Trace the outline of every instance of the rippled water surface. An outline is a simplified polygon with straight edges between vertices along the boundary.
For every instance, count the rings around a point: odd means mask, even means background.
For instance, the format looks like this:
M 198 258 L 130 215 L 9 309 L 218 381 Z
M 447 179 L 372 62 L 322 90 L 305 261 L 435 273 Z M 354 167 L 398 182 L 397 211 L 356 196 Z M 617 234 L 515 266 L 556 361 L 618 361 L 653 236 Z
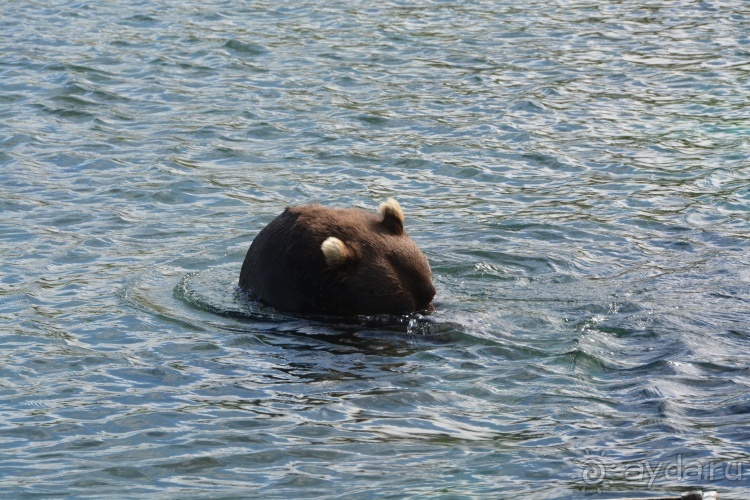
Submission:
M 506 1 L 322 2 L 15 0 L 0 3 L 0 465 L 0 497 L 384 497 L 418 496 L 528 498 L 615 497 L 715 488 L 723 498 L 747 498 L 750 484 L 750 182 L 750 4 L 739 1 Z M 389 195 L 402 202 L 409 232 L 430 259 L 438 292 L 436 313 L 426 318 L 364 318 L 356 324 L 290 316 L 243 301 L 235 289 L 243 256 L 256 233 L 286 206 L 310 202 L 375 209 Z

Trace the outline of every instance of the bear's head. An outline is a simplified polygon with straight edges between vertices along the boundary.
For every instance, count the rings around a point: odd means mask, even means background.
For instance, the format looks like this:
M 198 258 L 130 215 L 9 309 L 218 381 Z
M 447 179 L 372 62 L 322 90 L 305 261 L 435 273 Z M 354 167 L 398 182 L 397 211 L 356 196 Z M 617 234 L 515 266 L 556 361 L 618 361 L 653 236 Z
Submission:
M 393 198 L 381 204 L 378 214 L 356 208 L 344 209 L 329 208 L 318 205 L 307 205 L 288 208 L 260 232 L 249 248 L 240 277 L 240 287 L 252 292 L 258 299 L 279 309 L 290 311 L 339 315 L 388 313 L 397 314 L 433 310 L 432 301 L 435 294 L 430 266 L 425 256 L 404 230 L 404 216 L 400 206 Z
M 331 298 L 342 303 L 349 303 L 347 307 L 362 314 L 382 313 L 402 313 L 433 310 L 432 302 L 435 292 L 432 280 L 432 273 L 427 259 L 404 230 L 404 217 L 402 209 L 396 200 L 391 198 L 380 205 L 380 218 L 353 208 L 346 216 L 351 217 L 352 227 L 325 238 L 320 247 L 326 266 L 326 273 L 338 287 L 338 293 L 346 293 L 345 297 L 337 296 Z

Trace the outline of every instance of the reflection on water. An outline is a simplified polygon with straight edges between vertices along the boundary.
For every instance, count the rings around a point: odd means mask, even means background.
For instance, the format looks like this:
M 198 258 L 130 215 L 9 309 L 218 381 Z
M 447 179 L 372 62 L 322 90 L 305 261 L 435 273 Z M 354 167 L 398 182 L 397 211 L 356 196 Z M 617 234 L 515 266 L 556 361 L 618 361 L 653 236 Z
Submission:
M 750 302 L 748 125 L 748 7 L 739 2 L 551 2 L 267 3 L 144 0 L 136 6 L 90 2 L 12 2 L 0 6 L 0 19 L 9 35 L 0 40 L 0 377 L 0 496 L 225 496 L 229 497 L 434 496 L 566 498 L 598 490 L 615 497 L 715 488 L 723 498 L 743 497 L 747 478 L 735 471 L 748 455 L 748 306 Z M 286 206 L 311 202 L 372 208 L 391 195 L 404 207 L 407 230 L 429 258 L 438 291 L 434 315 L 345 319 L 289 316 L 247 300 L 236 292 L 238 271 L 253 236 Z M 711 475 L 658 473 L 679 460 Z M 649 464 L 650 478 L 624 474 L 628 467 Z

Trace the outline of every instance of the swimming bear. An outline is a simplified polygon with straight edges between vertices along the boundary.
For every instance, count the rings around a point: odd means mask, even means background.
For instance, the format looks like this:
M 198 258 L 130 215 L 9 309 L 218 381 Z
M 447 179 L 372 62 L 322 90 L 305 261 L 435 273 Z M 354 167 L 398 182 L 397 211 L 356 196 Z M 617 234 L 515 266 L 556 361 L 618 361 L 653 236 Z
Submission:
M 405 231 L 403 211 L 397 201 L 392 198 L 380 205 L 379 215 L 358 208 L 338 209 L 314 204 L 287 208 L 264 228 L 251 243 L 241 269 L 239 286 L 260 301 L 283 311 L 341 316 L 410 313 L 417 311 L 432 312 L 435 290 L 428 260 Z

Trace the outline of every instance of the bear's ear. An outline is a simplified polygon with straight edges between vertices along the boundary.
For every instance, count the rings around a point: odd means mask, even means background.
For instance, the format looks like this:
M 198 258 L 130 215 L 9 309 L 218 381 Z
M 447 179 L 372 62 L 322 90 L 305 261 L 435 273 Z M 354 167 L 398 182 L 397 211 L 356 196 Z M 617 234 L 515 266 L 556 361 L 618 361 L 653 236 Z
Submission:
M 404 231 L 404 216 L 401 208 L 398 202 L 394 198 L 389 198 L 388 200 L 380 205 L 380 213 L 382 214 L 383 218 L 382 224 L 392 233 L 396 235 L 401 235 Z
M 342 241 L 335 237 L 329 237 L 321 244 L 321 250 L 329 267 L 335 267 L 340 265 L 349 260 L 354 259 L 355 253 Z

